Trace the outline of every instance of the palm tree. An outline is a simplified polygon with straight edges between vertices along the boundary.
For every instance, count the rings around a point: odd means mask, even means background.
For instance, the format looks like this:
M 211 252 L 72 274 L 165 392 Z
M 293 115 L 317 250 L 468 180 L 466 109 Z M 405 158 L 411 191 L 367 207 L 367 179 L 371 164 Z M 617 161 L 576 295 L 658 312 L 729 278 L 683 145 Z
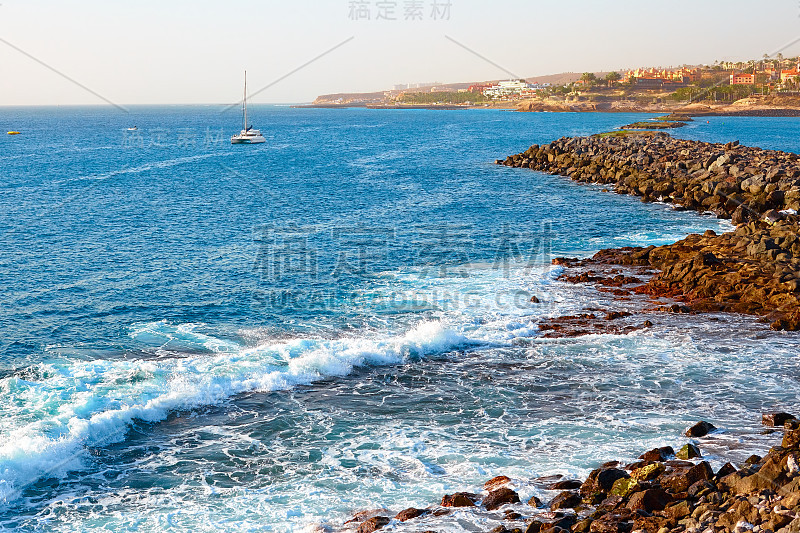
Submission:
M 588 86 L 592 86 L 596 81 L 597 79 L 595 73 L 586 72 L 584 73 L 583 73 L 580 79 Z

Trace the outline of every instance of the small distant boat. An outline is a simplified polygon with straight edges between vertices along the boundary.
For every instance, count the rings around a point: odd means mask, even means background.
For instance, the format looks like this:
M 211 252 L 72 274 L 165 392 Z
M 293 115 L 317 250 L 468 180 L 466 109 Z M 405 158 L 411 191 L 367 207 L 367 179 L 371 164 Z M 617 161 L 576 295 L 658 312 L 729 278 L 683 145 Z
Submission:
M 131 127 L 127 128 L 127 131 L 137 131 L 138 129 L 138 127 L 136 126 Z
M 18 135 L 22 133 L 18 131 L 17 131 L 8 131 L 7 134 L 10 135 Z
M 256 130 L 247 125 L 247 99 L 246 76 L 246 72 L 245 70 L 243 107 L 243 128 L 239 134 L 231 137 L 231 144 L 252 144 L 263 143 L 267 140 L 261 135 L 260 130 Z

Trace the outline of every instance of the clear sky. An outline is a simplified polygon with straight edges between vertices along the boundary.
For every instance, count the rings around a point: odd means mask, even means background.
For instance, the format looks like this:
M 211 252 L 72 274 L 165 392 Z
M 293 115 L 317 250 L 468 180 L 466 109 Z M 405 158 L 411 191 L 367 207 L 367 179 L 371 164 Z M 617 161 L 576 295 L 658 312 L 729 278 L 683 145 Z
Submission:
M 569 71 L 598 71 L 645 66 L 666 66 L 758 58 L 777 52 L 800 36 L 800 0 L 674 0 L 657 2 L 642 0 L 256 0 L 241 2 L 197 0 L 0 0 L 0 105 L 51 104 L 105 104 L 102 99 L 68 81 L 12 47 L 9 43 L 117 104 L 234 103 L 240 96 L 243 70 L 247 68 L 251 92 L 273 83 L 251 99 L 256 103 L 309 102 L 322 93 L 384 90 L 401 83 L 474 81 L 507 78 L 507 71 L 524 77 Z M 280 81 L 274 82 L 351 37 L 346 43 Z M 782 50 L 785 56 L 800 55 L 800 42 Z M 474 54 L 452 41 L 470 48 Z

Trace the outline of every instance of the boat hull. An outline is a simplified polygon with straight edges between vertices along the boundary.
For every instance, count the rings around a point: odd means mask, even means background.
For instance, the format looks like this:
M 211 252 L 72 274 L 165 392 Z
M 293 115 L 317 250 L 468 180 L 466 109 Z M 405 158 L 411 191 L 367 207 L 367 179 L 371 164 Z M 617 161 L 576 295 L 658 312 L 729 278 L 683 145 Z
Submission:
M 256 136 L 244 138 L 236 136 L 231 138 L 231 144 L 257 144 L 265 142 L 265 138 L 261 136 Z

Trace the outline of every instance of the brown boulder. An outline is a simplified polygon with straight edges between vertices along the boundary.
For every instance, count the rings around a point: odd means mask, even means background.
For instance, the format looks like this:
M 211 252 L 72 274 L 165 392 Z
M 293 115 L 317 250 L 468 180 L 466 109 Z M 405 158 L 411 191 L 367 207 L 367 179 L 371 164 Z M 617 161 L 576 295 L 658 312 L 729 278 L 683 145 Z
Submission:
M 484 507 L 489 511 L 497 509 L 509 503 L 519 503 L 520 499 L 518 493 L 513 490 L 506 487 L 504 487 L 490 492 L 483 500 Z
M 736 472 L 737 470 L 729 461 L 719 469 L 715 476 L 717 479 L 721 479 L 726 476 Z
M 428 514 L 429 511 L 425 509 L 416 509 L 418 508 L 408 508 L 398 513 L 395 517 L 396 520 L 403 522 Z
M 442 500 L 441 506 L 446 507 L 470 507 L 475 505 L 475 502 L 479 500 L 479 496 L 475 494 L 464 492 L 458 492 L 451 495 L 445 495 Z
M 668 445 L 667 447 L 663 447 L 654 449 L 642 454 L 639 458 L 645 461 L 651 462 L 664 461 L 675 455 L 674 449 Z
M 639 492 L 634 493 L 630 498 L 627 507 L 632 510 L 643 510 L 649 513 L 662 510 L 672 501 L 672 497 L 664 490 L 655 488 L 657 489 L 649 489 Z
M 387 525 L 392 521 L 387 517 L 379 516 L 370 518 L 360 524 L 358 530 L 357 528 L 357 533 L 372 533 L 382 528 Z
M 714 425 L 708 422 L 704 421 L 700 421 L 695 424 L 686 430 L 685 436 L 689 437 L 693 437 L 697 438 L 705 436 L 709 433 L 717 429 Z
M 784 423 L 785 432 L 781 447 L 789 449 L 800 447 L 800 421 L 793 419 Z
M 797 418 L 789 413 L 781 412 L 775 413 L 766 413 L 762 415 L 762 424 L 768 427 L 783 427 L 786 422 L 790 420 Z
M 509 477 L 502 475 L 493 478 L 485 482 L 484 489 L 490 491 L 505 485 L 511 483 L 511 479 Z
M 590 529 L 590 533 L 627 533 L 631 531 L 633 527 L 632 522 L 625 520 L 619 516 L 611 514 L 607 514 L 592 522 Z
M 683 519 L 691 514 L 693 510 L 688 501 L 683 500 L 676 503 L 665 508 L 664 515 L 670 518 L 677 520 Z
M 560 509 L 576 508 L 581 502 L 581 497 L 576 493 L 568 491 L 564 491 L 555 497 L 550 503 L 550 509 L 554 511 Z
M 660 478 L 661 486 L 673 493 L 680 493 L 685 492 L 696 482 L 702 480 L 710 480 L 713 476 L 713 472 L 707 462 L 704 461 L 690 467 L 675 467 Z
M 610 491 L 614 484 L 619 479 L 631 477 L 625 471 L 615 468 L 607 468 L 605 469 L 597 469 L 591 472 L 589 476 L 580 489 L 581 495 L 587 496 L 596 493 L 606 493 Z

